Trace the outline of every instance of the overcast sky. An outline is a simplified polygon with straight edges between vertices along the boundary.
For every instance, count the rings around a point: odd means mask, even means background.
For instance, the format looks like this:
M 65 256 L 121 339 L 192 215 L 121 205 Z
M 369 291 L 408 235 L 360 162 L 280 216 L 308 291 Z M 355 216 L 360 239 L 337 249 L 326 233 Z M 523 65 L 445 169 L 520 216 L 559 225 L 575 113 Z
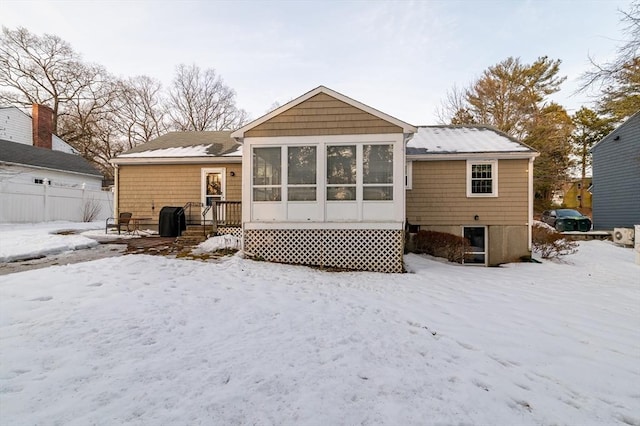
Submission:
M 169 84 L 178 63 L 196 64 L 202 68 L 214 68 L 237 94 L 237 104 L 255 119 L 268 112 L 275 103 L 283 104 L 320 85 L 324 85 L 375 108 L 415 125 L 436 124 L 436 109 L 452 85 L 465 86 L 488 68 L 512 55 L 529 64 L 541 55 L 562 60 L 561 74 L 568 77 L 561 92 L 554 98 L 571 112 L 592 101 L 586 95 L 571 96 L 577 86 L 579 76 L 589 67 L 588 56 L 604 61 L 613 57 L 623 38 L 620 10 L 629 10 L 630 1 L 606 0 L 588 1 L 516 0 L 406 1 L 50 1 L 0 0 L 0 24 L 14 29 L 20 25 L 37 34 L 54 34 L 69 42 L 87 61 L 102 64 L 113 74 L 123 76 L 148 75 Z

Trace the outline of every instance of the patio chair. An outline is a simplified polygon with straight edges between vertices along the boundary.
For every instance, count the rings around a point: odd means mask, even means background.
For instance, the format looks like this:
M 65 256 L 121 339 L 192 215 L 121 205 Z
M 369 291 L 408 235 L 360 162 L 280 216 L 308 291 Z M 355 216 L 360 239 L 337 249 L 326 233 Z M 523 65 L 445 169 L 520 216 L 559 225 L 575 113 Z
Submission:
M 123 212 L 119 214 L 117 221 L 114 217 L 107 218 L 105 224 L 105 234 L 107 234 L 109 229 L 117 229 L 119 235 L 123 229 L 127 234 L 131 233 L 130 225 L 132 214 L 131 212 Z

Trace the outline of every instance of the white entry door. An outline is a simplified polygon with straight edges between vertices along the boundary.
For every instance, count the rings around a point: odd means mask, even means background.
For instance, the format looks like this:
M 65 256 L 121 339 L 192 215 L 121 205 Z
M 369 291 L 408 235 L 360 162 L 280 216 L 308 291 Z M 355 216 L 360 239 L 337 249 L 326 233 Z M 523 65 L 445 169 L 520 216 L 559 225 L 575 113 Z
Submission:
M 225 201 L 225 179 L 226 173 L 224 168 L 208 168 L 206 169 L 202 169 L 202 188 L 201 192 L 202 196 L 203 210 L 208 206 L 212 206 L 215 201 Z M 213 220 L 213 212 L 211 208 L 207 212 L 205 219 L 208 220 Z

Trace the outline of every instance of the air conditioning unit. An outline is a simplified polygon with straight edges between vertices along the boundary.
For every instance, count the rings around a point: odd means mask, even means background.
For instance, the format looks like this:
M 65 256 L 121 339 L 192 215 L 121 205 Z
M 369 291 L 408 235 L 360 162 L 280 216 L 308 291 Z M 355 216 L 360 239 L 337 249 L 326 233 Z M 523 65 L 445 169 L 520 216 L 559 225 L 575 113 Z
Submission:
M 613 234 L 612 234 L 614 242 L 623 245 L 628 245 L 632 246 L 634 243 L 634 229 L 628 228 L 614 228 Z

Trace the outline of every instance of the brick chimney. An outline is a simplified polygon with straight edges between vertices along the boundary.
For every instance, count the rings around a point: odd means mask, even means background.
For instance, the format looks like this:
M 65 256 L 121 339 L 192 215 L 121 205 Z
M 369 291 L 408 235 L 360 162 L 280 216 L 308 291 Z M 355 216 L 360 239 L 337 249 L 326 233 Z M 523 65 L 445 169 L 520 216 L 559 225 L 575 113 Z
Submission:
M 53 113 L 52 109 L 44 105 L 36 104 L 32 104 L 32 124 L 33 146 L 50 149 L 52 149 L 52 128 Z

